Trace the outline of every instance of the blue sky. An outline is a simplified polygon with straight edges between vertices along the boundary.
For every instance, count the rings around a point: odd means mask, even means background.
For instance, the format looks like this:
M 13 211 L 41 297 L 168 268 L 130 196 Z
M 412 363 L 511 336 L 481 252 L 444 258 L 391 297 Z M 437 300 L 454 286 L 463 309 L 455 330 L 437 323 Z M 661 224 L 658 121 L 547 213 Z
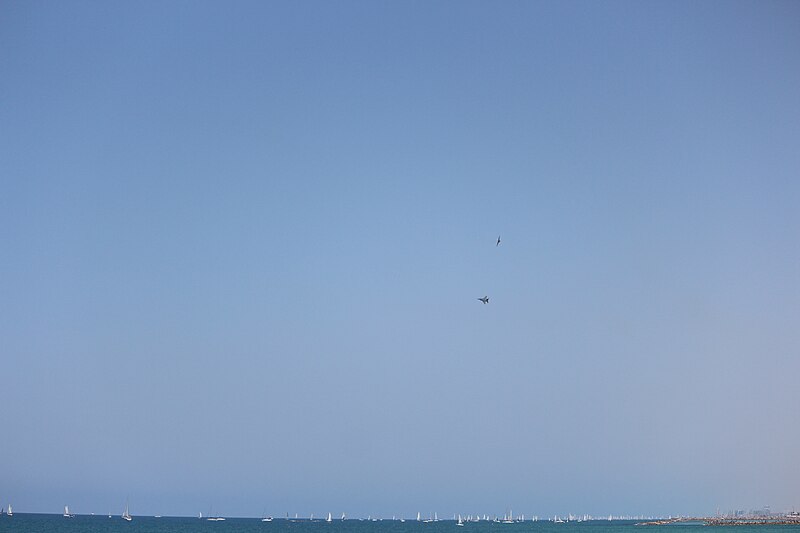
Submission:
M 240 2 L 5 2 L 0 10 L 0 346 L 3 416 L 1 501 L 23 511 L 121 512 L 127 497 L 133 513 L 273 515 L 475 513 L 704 513 L 736 508 L 799 506 L 800 401 L 800 245 L 800 8 L 796 2 Z

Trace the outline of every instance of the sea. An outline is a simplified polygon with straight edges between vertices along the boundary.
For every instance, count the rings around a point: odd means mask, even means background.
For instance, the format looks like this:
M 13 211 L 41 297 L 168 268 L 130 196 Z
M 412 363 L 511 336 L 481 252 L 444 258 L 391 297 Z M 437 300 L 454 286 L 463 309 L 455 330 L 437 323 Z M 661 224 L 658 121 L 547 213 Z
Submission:
M 637 526 L 635 521 L 609 520 L 557 523 L 545 521 L 505 524 L 487 521 L 467 523 L 459 528 L 453 520 L 442 520 L 430 523 L 393 520 L 370 521 L 354 519 L 338 520 L 328 523 L 324 521 L 274 519 L 270 522 L 264 522 L 259 518 L 228 518 L 223 521 L 209 521 L 195 517 L 149 517 L 135 516 L 129 523 L 118 516 L 110 517 L 97 515 L 68 518 L 53 514 L 27 514 L 15 513 L 12 517 L 0 516 L 0 532 L 29 533 L 61 532 L 68 533 L 232 533 L 800 533 L 800 525 L 712 526 L 706 526 L 701 523 L 682 523 L 666 525 Z

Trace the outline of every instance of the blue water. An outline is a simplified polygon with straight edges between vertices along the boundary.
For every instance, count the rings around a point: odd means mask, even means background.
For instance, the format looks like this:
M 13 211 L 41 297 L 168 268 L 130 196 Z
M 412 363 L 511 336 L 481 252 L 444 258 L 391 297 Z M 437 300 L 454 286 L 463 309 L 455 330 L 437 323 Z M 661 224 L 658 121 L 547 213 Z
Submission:
M 800 533 L 800 525 L 750 526 L 704 526 L 700 524 L 681 524 L 661 526 L 636 526 L 634 521 L 607 521 L 573 522 L 558 524 L 545 521 L 504 524 L 488 522 L 468 523 L 463 527 L 457 527 L 453 521 L 441 521 L 432 523 L 406 522 L 386 520 L 376 522 L 353 520 L 327 522 L 321 521 L 290 521 L 279 519 L 267 523 L 255 518 L 232 518 L 219 522 L 212 522 L 196 518 L 152 517 L 134 517 L 133 521 L 127 522 L 116 516 L 112 518 L 105 516 L 78 516 L 68 519 L 59 515 L 27 514 L 16 513 L 13 517 L 0 516 L 0 532 L 29 533 L 59 532 L 90 533 L 132 532 L 139 533 L 384 533 Z

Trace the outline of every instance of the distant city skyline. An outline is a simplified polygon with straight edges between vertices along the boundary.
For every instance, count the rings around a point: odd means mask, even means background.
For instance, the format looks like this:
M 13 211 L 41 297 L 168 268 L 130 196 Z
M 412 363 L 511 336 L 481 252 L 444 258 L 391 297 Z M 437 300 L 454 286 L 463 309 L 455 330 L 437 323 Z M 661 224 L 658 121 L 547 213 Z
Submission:
M 0 10 L 0 365 L 2 414 L 0 504 L 24 512 L 122 513 L 127 500 L 132 514 L 248 516 L 344 512 L 351 517 L 516 511 L 546 516 L 712 514 L 718 509 L 800 508 L 800 423 L 800 356 L 800 3 L 792 1 L 424 2 L 87 2 L 38 3 L 10 0 Z

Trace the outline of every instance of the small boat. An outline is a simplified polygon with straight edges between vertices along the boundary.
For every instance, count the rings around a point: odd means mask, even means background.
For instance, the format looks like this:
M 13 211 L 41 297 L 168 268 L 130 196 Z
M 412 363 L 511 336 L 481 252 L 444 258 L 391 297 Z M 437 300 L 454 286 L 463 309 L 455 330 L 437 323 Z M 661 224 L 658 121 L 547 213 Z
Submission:
M 132 518 L 129 512 L 129 506 L 127 502 L 126 501 L 126 505 L 124 513 L 122 514 L 122 518 L 127 521 L 132 521 Z
M 330 512 L 329 511 L 327 518 L 326 517 L 326 522 L 331 523 L 332 521 L 332 516 Z
M 68 518 L 73 518 L 74 516 L 75 515 L 71 514 L 67 505 L 66 506 L 65 504 L 63 517 Z
M 6 515 L 10 517 L 14 515 L 13 514 L 12 506 L 13 505 L 9 504 L 6 513 Z
M 458 518 L 456 525 L 459 526 L 464 526 L 464 524 L 462 520 L 461 516 L 459 513 Z
M 225 521 L 225 518 L 220 517 L 218 516 L 214 516 L 212 512 L 210 510 L 208 518 L 205 520 L 210 521 Z

